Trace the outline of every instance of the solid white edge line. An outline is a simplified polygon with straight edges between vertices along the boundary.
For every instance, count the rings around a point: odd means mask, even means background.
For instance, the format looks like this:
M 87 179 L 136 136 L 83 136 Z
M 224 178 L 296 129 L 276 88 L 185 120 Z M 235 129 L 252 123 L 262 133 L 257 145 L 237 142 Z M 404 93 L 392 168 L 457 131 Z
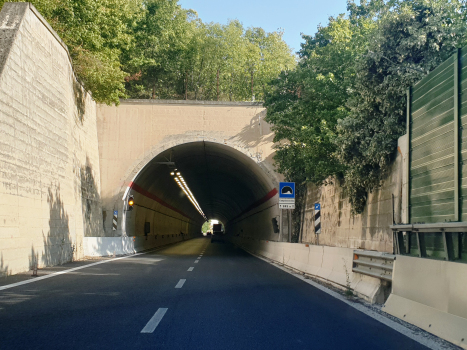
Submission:
M 187 271 L 193 271 L 194 267 L 189 267 Z
M 148 322 L 145 327 L 141 330 L 141 333 L 153 333 L 156 328 L 164 316 L 168 309 L 169 308 L 159 308 L 153 316 Z
M 42 280 L 60 275 L 75 271 L 93 266 L 118 260 L 136 256 L 149 253 L 150 252 L 144 252 L 142 253 L 138 253 L 122 257 L 101 261 L 94 263 L 88 264 L 74 268 L 53 273 L 39 277 L 19 282 L 7 285 L 0 286 L 0 291 L 15 287 Z
M 184 284 L 186 281 L 186 279 L 180 279 L 176 286 L 174 287 L 177 288 L 182 288 Z
M 302 280 L 305 282 L 343 302 L 357 310 L 376 320 L 415 341 L 425 346 L 430 349 L 437 350 L 445 350 L 446 348 L 442 344 L 432 343 L 434 341 L 418 334 L 414 331 L 372 310 L 367 308 L 362 304 L 351 302 L 339 293 L 333 291 L 322 285 L 294 272 L 286 267 L 280 266 L 272 262 L 267 259 L 247 251 L 250 254 L 288 273 L 293 276 Z

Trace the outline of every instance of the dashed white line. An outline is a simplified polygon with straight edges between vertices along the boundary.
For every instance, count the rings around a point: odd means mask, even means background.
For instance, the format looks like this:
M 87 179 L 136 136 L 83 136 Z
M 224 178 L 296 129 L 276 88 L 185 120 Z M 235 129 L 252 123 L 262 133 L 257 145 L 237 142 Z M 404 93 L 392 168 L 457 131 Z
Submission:
M 198 263 L 199 261 L 200 260 L 195 260 L 194 263 Z
M 177 288 L 182 288 L 184 284 L 186 281 L 186 279 L 180 279 L 176 286 L 174 287 Z
M 165 314 L 167 312 L 168 308 L 159 308 L 152 318 L 150 319 L 146 325 L 142 330 L 141 333 L 153 333 Z
M 190 267 L 190 269 L 189 267 L 187 271 L 193 271 L 194 267 Z

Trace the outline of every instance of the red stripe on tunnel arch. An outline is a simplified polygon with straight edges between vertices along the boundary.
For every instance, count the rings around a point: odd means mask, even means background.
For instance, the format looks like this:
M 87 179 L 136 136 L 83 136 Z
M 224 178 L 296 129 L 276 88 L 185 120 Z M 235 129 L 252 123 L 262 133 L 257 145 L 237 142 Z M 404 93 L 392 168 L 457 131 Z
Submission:
M 196 221 L 184 213 L 176 208 L 172 206 L 156 196 L 133 182 L 132 181 L 129 185 L 130 188 L 143 195 L 153 200 L 170 209 L 174 211 L 191 220 Z
M 240 217 L 250 211 L 263 204 L 275 196 L 278 192 L 279 191 L 275 188 L 272 190 L 265 196 L 252 204 L 238 215 L 235 217 L 230 220 L 232 221 Z

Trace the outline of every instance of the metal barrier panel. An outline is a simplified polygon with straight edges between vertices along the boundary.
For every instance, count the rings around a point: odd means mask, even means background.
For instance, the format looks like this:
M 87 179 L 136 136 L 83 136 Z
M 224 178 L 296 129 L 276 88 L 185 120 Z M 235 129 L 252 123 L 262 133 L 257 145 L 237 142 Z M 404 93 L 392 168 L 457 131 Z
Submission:
M 462 49 L 459 55 L 459 69 L 460 73 L 459 96 L 459 107 L 460 125 L 459 136 L 461 142 L 460 153 L 460 159 L 461 163 L 460 168 L 460 177 L 461 181 L 460 196 L 460 203 L 461 221 L 467 221 L 467 98 L 462 98 L 462 96 L 467 96 L 467 49 Z
M 380 252 L 366 251 L 354 250 L 354 255 L 352 271 L 390 282 L 392 279 L 393 267 L 395 259 L 395 255 Z
M 413 87 L 408 95 L 408 127 L 410 151 L 410 173 L 409 177 L 410 209 L 410 223 L 416 223 L 420 222 L 429 223 L 452 221 L 457 221 L 455 208 L 456 186 L 456 180 L 455 141 L 456 137 L 455 116 L 455 77 L 457 54 L 443 63 Z

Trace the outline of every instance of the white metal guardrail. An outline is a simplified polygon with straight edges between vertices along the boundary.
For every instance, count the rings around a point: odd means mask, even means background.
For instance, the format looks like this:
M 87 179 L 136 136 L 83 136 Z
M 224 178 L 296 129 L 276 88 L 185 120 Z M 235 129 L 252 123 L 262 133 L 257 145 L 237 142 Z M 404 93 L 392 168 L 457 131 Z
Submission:
M 362 274 L 377 278 L 387 281 L 392 281 L 392 277 L 394 262 L 397 256 L 390 254 L 370 251 L 366 251 L 354 250 L 354 254 L 353 265 L 352 271 Z

